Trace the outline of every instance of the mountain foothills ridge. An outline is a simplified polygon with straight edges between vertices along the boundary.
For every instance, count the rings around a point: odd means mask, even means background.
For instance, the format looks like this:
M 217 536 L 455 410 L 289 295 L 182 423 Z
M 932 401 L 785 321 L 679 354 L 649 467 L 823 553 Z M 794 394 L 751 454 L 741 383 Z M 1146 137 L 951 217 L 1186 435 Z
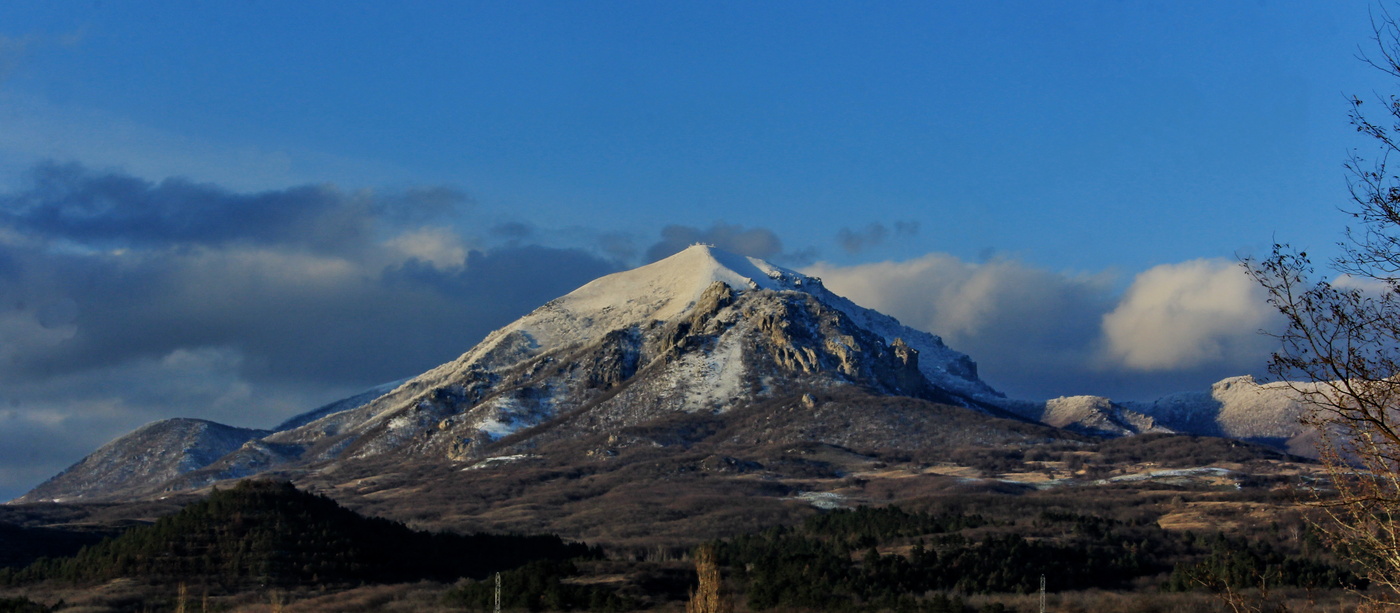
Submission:
M 1115 402 L 1103 397 L 1077 396 L 1038 402 L 1009 399 L 979 379 L 975 363 L 934 336 L 829 292 L 817 278 L 698 244 L 656 263 L 599 278 L 496 331 L 456 359 L 411 379 L 382 386 L 289 419 L 272 430 L 243 429 L 190 418 L 154 422 L 110 443 L 12 503 L 136 500 L 196 490 L 225 480 L 272 473 L 342 493 L 368 495 L 363 484 L 388 479 L 407 487 L 428 467 L 467 479 L 472 473 L 553 456 L 558 464 L 618 461 L 650 448 L 688 448 L 705 440 L 716 452 L 817 444 L 840 450 L 921 449 L 934 445 L 1001 445 L 1079 437 L 1174 433 L 1234 437 L 1302 451 L 1301 405 L 1287 386 L 1239 377 L 1218 382 L 1210 391 L 1172 395 L 1153 402 Z M 705 460 L 720 469 L 744 472 L 755 463 L 719 453 Z

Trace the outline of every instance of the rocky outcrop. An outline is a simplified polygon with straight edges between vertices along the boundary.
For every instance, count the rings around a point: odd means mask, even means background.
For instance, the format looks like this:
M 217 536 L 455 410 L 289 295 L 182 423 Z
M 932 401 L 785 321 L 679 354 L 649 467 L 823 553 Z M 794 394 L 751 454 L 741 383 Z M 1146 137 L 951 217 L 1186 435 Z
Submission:
M 1171 432 L 1171 430 L 1158 426 L 1152 418 L 1114 404 L 1107 398 L 1092 396 L 1072 396 L 1053 399 L 1046 402 L 1044 411 L 1037 420 L 1052 426 L 1103 436 L 1117 436 L 1157 432 Z

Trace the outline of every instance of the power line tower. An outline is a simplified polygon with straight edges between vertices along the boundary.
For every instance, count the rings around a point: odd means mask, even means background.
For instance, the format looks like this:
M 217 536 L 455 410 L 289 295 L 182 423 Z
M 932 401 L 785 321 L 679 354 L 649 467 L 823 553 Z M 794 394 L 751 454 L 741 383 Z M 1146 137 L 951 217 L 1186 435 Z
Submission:
M 494 613 L 501 613 L 501 575 L 499 571 L 495 575 L 494 607 Z
M 1046 613 L 1046 575 L 1040 575 L 1040 613 Z M 501 611 L 497 609 L 497 613 Z

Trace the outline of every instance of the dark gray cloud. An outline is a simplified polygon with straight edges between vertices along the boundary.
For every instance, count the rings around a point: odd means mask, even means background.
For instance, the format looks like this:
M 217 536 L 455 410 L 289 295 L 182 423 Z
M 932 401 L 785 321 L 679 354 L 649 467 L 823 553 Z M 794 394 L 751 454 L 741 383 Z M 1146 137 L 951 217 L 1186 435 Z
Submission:
M 394 379 L 451 359 L 491 331 L 547 301 L 615 268 L 611 263 L 581 251 L 529 246 L 469 253 L 464 266 L 443 271 L 414 257 L 380 269 L 366 263 L 297 254 L 203 250 L 145 256 L 96 254 L 88 256 L 38 257 L 26 262 L 26 268 L 51 280 L 46 287 L 5 287 L 0 295 L 20 295 L 38 328 L 56 333 L 55 322 L 71 321 L 71 335 L 55 343 L 38 343 L 0 368 L 0 382 L 13 377 L 51 376 L 77 370 L 111 366 L 132 359 L 157 357 L 185 347 L 232 346 L 246 353 L 248 372 L 274 378 L 302 378 L 352 383 Z
M 911 237 L 917 235 L 919 227 L 918 221 L 896 221 L 891 228 L 879 223 L 872 223 L 861 229 L 855 230 L 848 228 L 843 228 L 838 232 L 837 241 L 841 248 L 847 252 L 853 254 L 859 253 L 882 244 L 891 237 Z
M 710 227 L 705 229 L 680 225 L 668 225 L 661 230 L 661 240 L 649 247 L 646 252 L 647 261 L 656 261 L 670 256 L 696 243 L 710 244 L 724 250 L 743 255 L 765 259 L 781 260 L 783 255 L 782 240 L 772 231 L 765 228 L 747 228 L 722 222 L 717 222 Z
M 637 256 L 637 248 L 633 237 L 624 233 L 604 233 L 597 238 L 596 242 L 600 251 L 609 257 L 620 262 L 633 262 Z
M 361 246 L 373 240 L 382 227 L 427 222 L 446 215 L 469 202 L 463 193 L 446 187 L 418 189 L 392 194 L 377 194 L 368 191 L 346 192 L 329 185 L 310 185 L 251 194 L 234 193 L 214 185 L 172 178 L 156 183 L 116 172 L 95 172 L 78 164 L 44 163 L 29 171 L 29 189 L 0 197 L 0 223 L 35 237 L 65 240 L 97 248 L 254 245 L 298 246 L 328 253 Z

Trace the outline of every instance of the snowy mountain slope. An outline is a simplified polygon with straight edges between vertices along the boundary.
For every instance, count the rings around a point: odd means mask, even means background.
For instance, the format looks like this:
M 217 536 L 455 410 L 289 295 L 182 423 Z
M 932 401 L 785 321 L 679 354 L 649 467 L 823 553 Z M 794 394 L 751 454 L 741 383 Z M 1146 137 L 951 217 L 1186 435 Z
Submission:
M 1209 392 L 1193 392 L 1170 395 L 1149 403 L 1122 403 L 1129 409 L 1151 416 L 1163 426 L 1179 431 L 1267 442 L 1283 445 L 1288 441 L 1307 434 L 1309 429 L 1300 422 L 1307 409 L 1291 386 L 1286 382 L 1257 383 L 1251 375 L 1224 379 L 1214 384 Z
M 1095 396 L 1073 396 L 1053 399 L 1046 402 L 1044 412 L 1036 418 L 1040 422 L 1057 427 L 1103 436 L 1119 436 L 1150 433 L 1169 433 L 1173 430 L 1160 426 L 1152 417 L 1111 402 L 1109 399 Z
M 17 503 L 70 500 L 97 500 L 136 496 L 166 489 L 166 483 L 206 469 L 245 448 L 256 449 L 268 447 L 258 440 L 281 430 L 361 406 L 403 383 L 395 381 L 292 417 L 272 430 L 238 428 L 200 419 L 179 418 L 157 421 L 142 427 L 109 443 L 13 502 Z M 250 470 L 236 476 L 255 474 L 259 470 Z
M 1307 384 L 1279 382 L 1258 384 L 1252 376 L 1238 376 L 1215 382 L 1209 391 L 1185 392 L 1170 395 L 1148 402 L 1129 401 L 1117 402 L 1098 396 L 1076 396 L 1056 398 L 1043 403 L 1012 401 L 1003 405 L 1024 417 L 1057 427 L 1093 434 L 1115 436 L 1160 432 L 1226 437 L 1268 444 L 1298 455 L 1311 456 L 1311 430 L 1300 422 L 1307 409 L 1291 386 Z
M 380 385 L 350 397 L 327 404 L 312 410 L 291 417 L 271 429 L 275 432 L 279 432 L 293 429 L 334 414 L 358 408 L 395 389 L 408 380 L 404 379 Z
M 267 435 L 270 431 L 238 428 L 198 419 L 177 418 L 153 422 L 107 444 L 82 460 L 14 501 L 18 503 L 74 501 L 123 497 L 133 498 L 158 491 L 161 484 L 182 474 L 206 466 L 249 441 Z

